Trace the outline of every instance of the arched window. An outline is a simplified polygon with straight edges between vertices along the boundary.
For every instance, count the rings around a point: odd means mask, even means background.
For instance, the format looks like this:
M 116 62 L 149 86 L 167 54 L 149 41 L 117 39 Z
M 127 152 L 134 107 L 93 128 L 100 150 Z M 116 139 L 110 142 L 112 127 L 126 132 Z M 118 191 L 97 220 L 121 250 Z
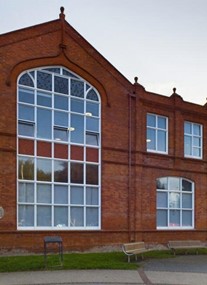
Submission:
M 177 177 L 163 177 L 157 179 L 157 228 L 164 229 L 186 229 L 194 227 L 194 183 L 191 181 L 183 178 Z
M 18 183 L 17 187 L 18 191 L 17 197 L 18 205 L 18 229 L 100 229 L 100 141 L 100 116 L 100 96 L 93 86 L 77 75 L 62 67 L 39 68 L 27 71 L 20 75 L 18 81 L 18 101 L 17 105 L 18 127 Z

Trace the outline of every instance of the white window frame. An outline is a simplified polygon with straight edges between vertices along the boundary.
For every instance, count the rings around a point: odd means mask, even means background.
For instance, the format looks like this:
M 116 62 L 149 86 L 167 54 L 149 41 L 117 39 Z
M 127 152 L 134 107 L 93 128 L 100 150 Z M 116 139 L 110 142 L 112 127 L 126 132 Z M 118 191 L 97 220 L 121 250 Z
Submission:
M 167 226 L 156 226 L 158 230 L 183 230 L 194 229 L 194 193 L 195 185 L 193 181 L 186 179 L 182 177 L 161 177 L 157 179 L 157 183 L 159 179 L 167 179 L 167 189 L 161 189 L 157 187 L 156 192 L 156 198 L 157 202 L 156 211 L 156 218 L 157 222 L 156 222 L 158 225 L 158 212 L 159 210 L 167 212 Z M 182 216 L 185 211 L 191 211 L 192 226 L 183 226 L 182 223 Z M 179 226 L 175 224 L 173 225 L 170 221 L 170 213 L 174 211 L 179 211 L 180 213 L 180 221 L 179 219 L 180 224 Z M 183 198 L 185 194 L 190 195 L 191 195 L 192 200 L 192 207 L 186 208 L 188 207 L 183 207 L 182 204 Z M 165 206 L 159 206 L 158 203 L 158 193 L 162 193 L 166 194 L 167 199 L 167 205 Z M 173 200 L 170 200 L 170 194 L 179 195 L 179 201 L 180 205 L 176 207 L 171 204 Z M 173 189 L 169 186 L 170 182 L 170 179 L 179 179 L 179 188 L 177 189 Z M 187 182 L 191 183 L 191 185 L 192 191 L 184 191 L 182 188 L 182 181 L 184 180 Z
M 147 128 L 146 135 L 146 147 L 148 152 L 151 152 L 163 154 L 168 154 L 168 117 L 156 114 L 151 113 L 147 113 L 146 120 L 146 130 Z M 165 151 L 158 150 L 158 142 L 159 144 L 158 137 L 158 132 L 161 131 L 165 132 L 165 144 L 166 148 Z M 155 149 L 151 148 L 150 147 L 151 140 L 150 139 L 147 134 L 148 130 L 154 130 L 155 132 Z M 147 123 L 147 121 L 148 115 L 156 117 L 155 118 L 155 126 L 149 126 Z M 166 124 L 166 128 L 160 128 L 158 125 L 158 119 L 161 118 L 165 119 Z
M 202 124 L 192 122 L 188 121 L 185 121 L 184 124 L 184 156 L 188 158 L 201 159 L 203 158 L 203 128 Z M 190 151 L 191 154 L 187 154 L 186 151 L 186 143 L 185 139 L 188 138 L 191 140 L 191 144 Z M 185 130 L 186 123 L 191 125 L 191 131 L 190 133 L 186 133 Z M 195 134 L 194 131 L 195 126 L 198 126 L 200 129 L 200 135 Z M 194 141 L 195 139 L 199 139 L 200 141 L 200 145 L 198 146 L 194 145 Z M 194 155 L 194 150 L 197 149 L 200 151 L 200 155 Z
M 60 230 L 101 230 L 101 98 L 97 90 L 92 85 L 82 78 L 72 72 L 61 66 L 53 66 L 48 67 L 44 67 L 28 70 L 20 74 L 17 81 L 18 85 L 17 92 L 17 132 L 18 134 L 18 126 L 19 104 L 27 106 L 33 106 L 35 109 L 35 118 L 33 123 L 32 121 L 32 126 L 34 126 L 34 134 L 33 136 L 17 134 L 17 229 L 20 230 L 47 230 L 51 231 Z M 70 151 L 71 146 L 80 146 L 85 148 L 83 157 L 83 161 L 68 159 L 55 158 L 54 153 L 54 145 L 57 141 L 53 137 L 53 133 L 55 128 L 54 119 L 54 111 L 56 110 L 54 106 L 54 94 L 56 94 L 70 98 L 84 100 L 84 112 L 78 115 L 84 117 L 84 141 L 81 143 L 77 143 L 69 141 L 58 141 L 61 144 L 68 146 L 68 151 Z M 83 179 L 83 183 L 79 184 L 70 183 L 70 168 L 68 165 L 68 183 L 63 183 L 52 181 L 37 181 L 36 173 L 37 159 L 46 159 L 51 161 L 52 169 L 52 173 L 54 173 L 54 163 L 56 160 L 69 163 L 72 162 L 82 163 L 85 173 L 87 165 L 93 165 L 98 166 L 98 185 L 94 184 L 87 184 L 85 177 Z M 68 226 L 54 226 L 54 209 L 56 205 L 52 197 L 52 202 L 38 203 L 37 200 L 37 184 L 42 184 L 51 185 L 53 196 L 55 185 L 68 186 L 69 189 L 74 186 L 78 187 L 79 186 L 84 188 L 84 196 L 82 204 L 77 205 L 72 203 L 69 197 L 70 191 L 68 190 L 68 201 L 60 206 L 64 207 L 68 207 Z M 37 78 L 35 81 L 31 75 L 32 73 L 36 74 L 38 71 L 51 72 L 54 84 L 55 75 L 65 78 L 69 78 L 69 89 L 70 87 L 70 80 L 75 78 L 76 81 L 84 82 L 84 98 L 80 98 L 70 94 L 64 94 L 56 92 L 53 90 L 45 92 L 52 94 L 52 107 L 38 105 L 36 95 L 38 91 L 43 91 L 37 88 Z M 44 138 L 37 138 L 37 108 L 41 108 L 47 110 L 51 110 L 52 114 L 51 130 L 52 136 L 50 139 Z M 34 180 L 29 180 L 19 179 L 18 166 L 18 158 L 22 158 L 32 158 L 34 161 Z M 19 214 L 18 207 L 22 205 L 25 206 L 33 205 L 34 209 L 34 226 L 23 226 L 19 224 L 18 217 Z M 52 226 L 37 226 L 37 206 L 51 206 L 51 214 Z M 19 195 L 19 183 L 25 183 L 34 184 L 34 202 L 24 202 L 18 201 Z M 86 135 L 88 132 L 86 124 L 88 117 L 94 118 L 94 120 L 98 120 L 99 127 L 99 131 L 90 131 L 97 136 L 97 144 L 88 144 L 86 141 Z M 34 155 L 19 154 L 19 145 L 18 143 L 19 139 L 26 139 L 34 141 Z M 83 208 L 84 215 L 83 216 L 83 226 L 73 226 L 72 223 L 70 213 L 72 207 L 78 207 Z M 37 145 L 36 141 L 49 142 L 51 143 L 52 153 L 52 157 L 37 156 Z M 19 89 L 23 88 L 34 91 L 35 96 L 34 99 L 34 103 L 27 102 L 25 103 L 19 102 Z M 86 210 L 97 209 L 98 213 L 98 225 L 96 226 L 86 224 Z M 96 205 L 92 200 L 91 204 L 87 204 L 86 195 L 86 190 L 89 186 L 98 189 L 98 201 Z M 86 147 L 98 150 L 98 162 L 91 162 L 86 160 Z M 26 86 L 19 84 L 19 80 L 26 72 L 34 82 L 34 87 Z M 86 112 L 87 101 L 89 104 L 95 102 L 98 106 L 98 111 L 99 115 L 95 115 Z M 86 97 L 91 89 L 97 96 L 97 101 L 93 101 L 93 99 Z M 44 71 L 49 68 L 60 69 L 60 74 L 56 74 L 52 71 Z M 68 106 L 69 110 L 59 110 L 62 112 L 67 112 L 72 115 L 75 113 Z M 19 120 L 20 123 L 27 125 L 27 121 L 23 120 Z M 68 126 L 67 131 L 73 131 L 72 126 Z M 63 73 L 68 71 L 68 75 Z

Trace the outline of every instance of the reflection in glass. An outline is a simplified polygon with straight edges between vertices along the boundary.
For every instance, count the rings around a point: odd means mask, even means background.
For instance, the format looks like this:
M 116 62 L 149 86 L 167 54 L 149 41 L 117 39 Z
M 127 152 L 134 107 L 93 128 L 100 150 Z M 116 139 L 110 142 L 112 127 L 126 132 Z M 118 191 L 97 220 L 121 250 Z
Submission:
M 57 204 L 68 204 L 68 186 L 59 185 L 55 185 L 54 188 L 54 203 Z
M 180 208 L 180 195 L 181 194 L 172 192 L 170 193 L 169 194 L 169 207 L 172 208 Z
M 53 161 L 46 159 L 37 159 L 37 180 L 42 181 L 51 181 L 52 179 L 52 164 L 51 162 Z
M 83 207 L 71 207 L 70 225 L 72 227 L 79 227 L 84 225 L 83 212 Z
M 32 183 L 27 183 L 21 182 L 19 183 L 18 200 L 20 202 L 33 203 L 34 201 L 34 184 Z
M 25 157 L 19 157 L 18 164 L 18 178 L 22 180 L 34 180 L 34 160 L 33 158 Z
M 92 227 L 94 226 L 98 226 L 98 208 L 87 207 L 86 210 L 86 226 Z
M 97 165 L 87 164 L 86 167 L 86 184 L 98 185 L 98 167 Z
M 18 226 L 23 227 L 35 226 L 34 225 L 34 206 L 28 205 L 19 205 L 18 210 Z
M 77 204 L 75 205 L 79 204 L 82 205 L 84 201 L 84 198 L 83 187 L 81 187 L 71 186 L 70 196 L 70 200 L 71 204 Z
M 86 187 L 86 204 L 89 205 L 98 205 L 99 203 L 99 195 L 98 188 L 94 187 Z
M 19 122 L 18 125 L 18 134 L 22 136 L 34 137 L 34 124 L 32 124 L 25 122 Z
M 57 207 L 54 207 L 54 226 L 60 228 L 69 226 L 68 225 L 68 207 L 59 206 L 55 206 Z
M 83 164 L 77 163 L 72 163 L 70 164 L 71 176 L 71 183 L 74 183 L 83 184 Z
M 51 203 L 52 198 L 51 191 L 51 185 L 47 184 L 37 184 L 37 203 Z
M 99 114 L 99 105 L 97 103 L 87 102 L 86 103 L 86 112 L 88 112 L 92 114 L 93 116 L 97 116 L 98 118 Z
M 98 134 L 94 133 L 92 133 L 86 132 L 86 144 L 89 145 L 93 145 L 98 146 L 99 142 L 98 141 Z
M 50 226 L 52 225 L 51 218 L 51 207 L 49 206 L 37 206 L 37 226 L 43 226 L 41 227 L 46 226 L 44 227 Z
M 67 183 L 68 181 L 68 162 L 66 161 L 61 161 L 55 160 L 54 163 L 54 181 L 57 182 Z

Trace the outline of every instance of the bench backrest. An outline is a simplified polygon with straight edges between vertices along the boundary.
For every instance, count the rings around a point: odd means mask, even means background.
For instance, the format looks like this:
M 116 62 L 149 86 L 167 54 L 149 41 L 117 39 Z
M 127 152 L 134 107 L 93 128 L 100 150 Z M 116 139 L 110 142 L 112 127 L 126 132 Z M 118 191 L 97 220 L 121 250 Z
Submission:
M 126 252 L 131 250 L 138 249 L 145 249 L 145 243 L 143 242 L 135 242 L 133 243 L 128 243 L 123 245 Z
M 178 240 L 174 241 L 169 241 L 168 244 L 170 247 L 177 246 L 199 246 L 201 245 L 201 241 L 197 240 L 183 240 L 179 241 L 181 240 Z

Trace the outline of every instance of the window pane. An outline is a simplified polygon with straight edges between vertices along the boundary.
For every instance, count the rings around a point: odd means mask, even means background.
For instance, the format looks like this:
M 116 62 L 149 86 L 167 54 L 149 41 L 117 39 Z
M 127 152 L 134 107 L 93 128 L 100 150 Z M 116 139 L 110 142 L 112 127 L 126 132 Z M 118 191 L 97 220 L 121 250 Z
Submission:
M 147 114 L 147 126 L 154 127 L 156 127 L 156 119 L 155 115 L 153 115 Z
M 191 210 L 192 206 L 192 194 L 183 194 L 182 197 L 182 208 L 190 208 Z
M 54 226 L 59 227 L 57 228 L 67 227 L 68 225 L 68 207 L 56 207 L 58 206 L 54 207 Z
M 192 183 L 184 179 L 182 179 L 182 191 L 192 191 Z
M 34 226 L 34 206 L 24 205 L 20 205 L 18 208 L 18 226 L 26 226 L 24 227 L 30 226 Z
M 168 197 L 167 193 L 158 192 L 157 195 L 157 207 L 162 207 L 167 208 L 168 206 Z
M 19 183 L 19 184 L 18 201 L 21 202 L 33 203 L 34 201 L 34 184 L 32 183 Z
M 54 139 L 57 141 L 68 141 L 68 134 L 69 134 L 67 129 L 59 128 L 58 127 L 54 127 Z
M 68 79 L 66 78 L 55 76 L 54 80 L 55 88 L 54 86 L 55 92 L 66 94 L 68 94 Z
M 201 136 L 201 125 L 195 124 L 193 124 L 193 135 L 197 136 Z
M 99 116 L 99 105 L 95 103 L 90 102 L 86 102 L 86 112 L 90 113 L 94 116 Z
M 162 117 L 158 117 L 158 128 L 165 129 L 166 131 L 166 118 Z
M 185 134 L 184 139 L 184 151 L 185 155 L 192 155 L 192 138 L 190 136 L 186 136 Z
M 184 127 L 184 132 L 187 134 L 192 134 L 192 124 L 188 122 L 185 122 Z
M 199 148 L 195 148 L 194 146 L 193 151 L 193 156 L 197 157 L 201 157 L 201 149 Z
M 67 183 L 68 181 L 68 162 L 66 161 L 59 161 L 55 160 L 54 163 L 54 181 L 57 182 L 62 182 Z
M 164 131 L 160 131 L 159 129 L 158 134 L 158 140 L 157 145 L 158 151 L 164 151 L 162 152 L 166 151 L 166 132 Z
M 52 177 L 52 165 L 51 160 L 41 159 L 37 159 L 37 180 L 42 181 L 51 181 Z
M 86 98 L 90 100 L 96 101 L 100 101 L 99 100 L 97 93 L 96 94 L 95 90 L 91 89 L 87 94 Z
M 45 73 L 38 71 L 37 74 L 37 88 L 44 89 L 44 90 L 48 90 L 52 91 L 52 75 L 47 73 Z
M 59 185 L 55 185 L 54 188 L 54 203 L 57 204 L 68 204 L 68 187 L 66 186 Z
M 166 189 L 167 191 L 168 187 L 168 181 L 167 177 L 162 177 L 164 178 L 160 178 L 156 180 L 157 183 L 156 188 L 159 189 Z
M 52 198 L 51 191 L 51 185 L 45 184 L 37 184 L 37 203 L 51 203 Z
M 173 192 L 169 193 L 169 207 L 172 208 L 180 208 L 180 194 L 176 193 L 171 193 Z
M 151 129 L 147 129 L 147 149 L 150 150 L 156 150 L 156 134 L 155 130 Z
M 92 133 L 86 133 L 86 144 L 89 145 L 93 145 L 98 146 L 98 142 L 99 144 L 98 139 L 98 134 Z
M 34 87 L 34 84 L 32 79 L 29 74 L 26 73 L 22 75 L 19 80 L 19 84 L 27 86 Z
M 86 130 L 90 131 L 99 132 L 99 119 L 95 118 L 87 117 L 86 120 Z
M 201 145 L 201 139 L 197 137 L 194 137 L 193 140 L 193 146 L 196 147 L 200 147 Z
M 83 116 L 75 115 L 71 115 L 71 127 L 75 128 L 73 129 L 75 130 L 71 132 L 71 142 L 78 143 L 84 143 L 84 118 Z
M 88 208 L 87 206 L 86 211 L 86 226 L 92 227 L 93 226 L 98 226 L 98 208 Z
M 37 105 L 45 106 L 50 107 L 52 106 L 52 98 L 50 93 L 48 93 L 38 92 L 37 95 Z
M 71 172 L 71 183 L 74 183 L 83 184 L 83 164 L 77 163 L 72 163 L 70 164 Z
M 182 216 L 182 226 L 191 227 L 193 225 L 192 220 L 192 211 L 183 211 Z
M 71 204 L 80 204 L 82 205 L 84 201 L 84 196 L 82 195 L 84 195 L 83 191 L 83 187 L 79 187 L 71 186 L 70 196 L 70 200 Z
M 170 177 L 168 178 L 169 184 L 169 189 L 172 190 L 180 190 L 180 182 L 179 178 L 174 177 Z
M 84 101 L 82 100 L 75 99 L 71 98 L 71 111 L 73 112 L 82 113 L 83 115 L 84 111 Z
M 34 107 L 32 107 L 24 105 L 19 105 L 19 118 L 20 120 L 24 120 L 34 122 Z
M 23 89 L 20 88 L 19 91 L 19 102 L 29 103 L 30 104 L 34 104 L 34 92 L 33 90 Z
M 32 124 L 28 124 L 23 122 L 19 122 L 18 127 L 18 134 L 23 136 L 34 137 L 34 125 Z
M 99 203 L 99 195 L 98 188 L 92 187 L 87 187 L 86 190 L 86 204 L 89 205 L 98 205 Z
M 54 124 L 57 126 L 61 126 L 68 127 L 68 113 L 64 112 L 56 111 L 54 113 Z
M 99 181 L 98 183 L 98 167 L 97 165 L 93 165 L 87 164 L 86 167 L 86 184 L 98 185 Z
M 166 227 L 168 226 L 167 217 L 167 210 L 158 210 L 157 213 L 157 226 L 160 227 Z
M 37 109 L 37 136 L 38 138 L 42 138 L 51 139 L 52 123 L 52 121 L 51 110 L 43 109 L 39 109 L 41 108 Z
M 37 226 L 50 226 L 52 225 L 51 220 L 51 207 L 49 206 L 37 206 Z
M 77 227 L 82 226 L 84 225 L 83 212 L 83 208 L 81 207 L 71 207 L 71 211 L 70 226 L 73 227 Z
M 18 175 L 19 179 L 26 180 L 34 180 L 34 160 L 33 158 L 23 157 L 19 157 L 18 170 Z
M 170 210 L 170 217 L 169 226 L 171 227 L 175 227 L 180 226 L 180 211 L 178 210 Z
M 84 83 L 77 80 L 71 79 L 71 95 L 74 96 L 84 98 Z
M 55 95 L 54 98 L 54 108 L 58 109 L 67 110 L 68 110 L 68 97 L 63 96 L 59 95 Z

